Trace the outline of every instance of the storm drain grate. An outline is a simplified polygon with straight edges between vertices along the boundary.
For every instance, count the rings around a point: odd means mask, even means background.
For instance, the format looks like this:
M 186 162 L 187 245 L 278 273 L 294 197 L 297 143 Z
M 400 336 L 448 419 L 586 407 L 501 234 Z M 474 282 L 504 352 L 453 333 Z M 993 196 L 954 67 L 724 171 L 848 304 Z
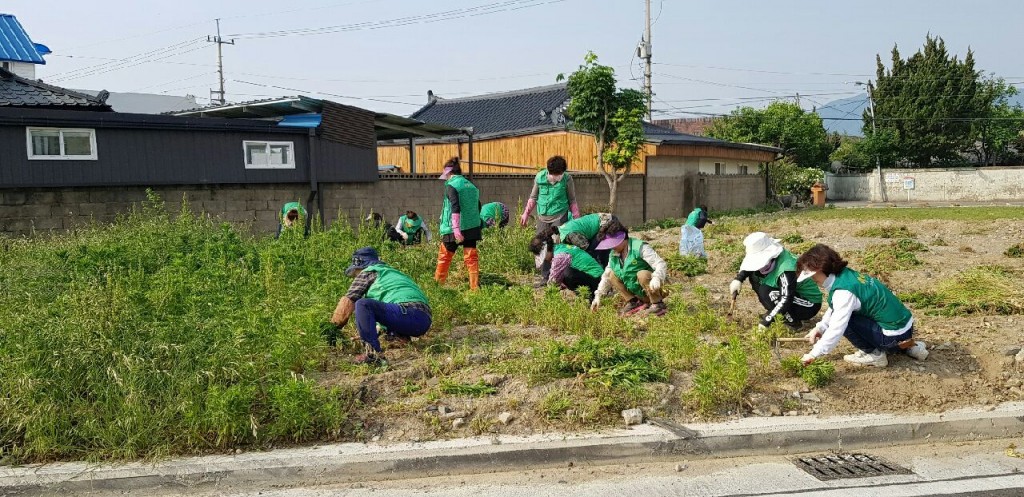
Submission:
M 851 454 L 832 454 L 810 457 L 802 457 L 794 460 L 796 466 L 819 480 L 825 481 L 839 479 L 912 474 L 910 470 L 894 464 L 877 457 L 865 454 L 855 453 Z

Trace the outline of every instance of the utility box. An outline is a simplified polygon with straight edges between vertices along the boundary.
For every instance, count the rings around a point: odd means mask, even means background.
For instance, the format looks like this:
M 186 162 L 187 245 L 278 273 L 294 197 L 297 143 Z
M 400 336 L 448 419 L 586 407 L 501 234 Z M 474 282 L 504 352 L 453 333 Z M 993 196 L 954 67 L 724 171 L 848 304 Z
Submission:
M 826 193 L 827 187 L 820 182 L 816 182 L 811 188 L 812 204 L 817 207 L 824 207 L 826 204 Z

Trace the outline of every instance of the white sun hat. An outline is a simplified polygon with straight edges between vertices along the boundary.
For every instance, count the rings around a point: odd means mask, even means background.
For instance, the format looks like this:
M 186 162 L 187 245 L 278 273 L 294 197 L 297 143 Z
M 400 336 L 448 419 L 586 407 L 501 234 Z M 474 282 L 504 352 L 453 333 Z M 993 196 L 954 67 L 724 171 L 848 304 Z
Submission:
M 754 232 L 747 236 L 744 241 L 746 252 L 745 256 L 739 268 L 744 271 L 755 271 L 759 270 L 781 254 L 784 249 L 777 239 L 773 239 L 765 233 L 761 232 Z

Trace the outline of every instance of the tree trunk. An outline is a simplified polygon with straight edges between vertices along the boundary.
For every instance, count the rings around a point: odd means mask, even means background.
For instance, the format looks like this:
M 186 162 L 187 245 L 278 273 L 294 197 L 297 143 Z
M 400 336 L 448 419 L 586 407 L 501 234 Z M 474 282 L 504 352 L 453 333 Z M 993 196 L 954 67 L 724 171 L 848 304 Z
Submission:
M 613 178 L 609 185 L 610 192 L 609 201 L 609 212 L 614 213 L 616 209 L 617 197 L 617 188 L 620 178 Z

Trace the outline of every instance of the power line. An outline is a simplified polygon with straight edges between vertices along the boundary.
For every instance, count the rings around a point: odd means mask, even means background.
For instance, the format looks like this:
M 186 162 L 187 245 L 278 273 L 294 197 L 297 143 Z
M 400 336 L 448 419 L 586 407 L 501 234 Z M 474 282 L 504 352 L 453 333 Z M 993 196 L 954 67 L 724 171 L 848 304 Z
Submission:
M 80 55 L 60 54 L 54 53 L 49 56 L 61 57 L 73 59 L 87 59 L 92 60 L 115 61 L 119 61 L 123 59 L 104 57 L 86 56 Z M 155 61 L 153 62 L 170 65 L 177 65 L 199 67 L 218 67 L 214 64 L 203 64 L 182 62 L 170 61 Z
M 86 76 L 124 67 L 128 67 L 148 62 L 152 59 L 161 60 L 168 57 L 160 57 L 165 54 L 171 53 L 171 56 L 187 53 L 192 50 L 181 52 L 184 49 L 201 42 L 203 38 L 197 38 L 137 54 L 110 62 L 64 72 L 56 74 L 50 77 L 50 81 L 57 81 L 75 79 Z
M 258 83 L 241 80 L 231 80 L 236 82 L 260 87 L 278 89 L 293 92 L 325 95 L 339 98 L 361 100 L 372 101 L 386 103 L 407 105 L 421 107 L 423 104 L 398 101 L 368 97 L 362 97 L 347 95 L 342 95 L 319 91 L 315 91 L 272 85 Z

